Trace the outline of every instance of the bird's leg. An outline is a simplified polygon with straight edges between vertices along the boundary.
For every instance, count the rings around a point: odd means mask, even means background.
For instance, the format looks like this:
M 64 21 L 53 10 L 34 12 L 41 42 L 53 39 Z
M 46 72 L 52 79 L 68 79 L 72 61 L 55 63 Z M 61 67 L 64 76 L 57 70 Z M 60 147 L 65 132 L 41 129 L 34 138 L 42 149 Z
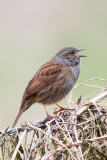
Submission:
M 55 104 L 62 110 L 66 109 L 64 108 L 58 104 Z
M 64 108 L 58 104 L 56 104 L 60 109 L 58 111 L 54 111 L 54 114 L 56 114 L 65 109 L 66 108 Z
M 47 115 L 46 120 L 51 120 L 49 119 L 54 118 L 54 116 L 51 116 L 48 112 L 45 104 L 43 104 L 44 107 Z
M 56 104 L 60 109 L 58 111 L 54 111 L 54 114 L 56 114 L 63 110 L 73 110 L 75 109 L 71 109 L 65 108 L 63 107 L 58 104 Z
M 48 112 L 45 104 L 43 104 L 44 107 L 48 118 L 50 116 Z

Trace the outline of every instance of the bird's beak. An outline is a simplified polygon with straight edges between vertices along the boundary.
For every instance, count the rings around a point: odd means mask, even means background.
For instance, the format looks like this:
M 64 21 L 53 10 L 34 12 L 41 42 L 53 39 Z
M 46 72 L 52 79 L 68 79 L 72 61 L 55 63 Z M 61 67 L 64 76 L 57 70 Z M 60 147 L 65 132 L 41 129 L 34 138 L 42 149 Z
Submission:
M 79 49 L 76 51 L 80 52 L 81 51 L 86 49 Z
M 86 57 L 88 56 L 82 55 L 78 55 L 78 57 Z M 79 52 L 85 49 L 78 49 L 77 51 Z
M 82 55 L 78 55 L 78 57 L 86 57 L 88 56 Z

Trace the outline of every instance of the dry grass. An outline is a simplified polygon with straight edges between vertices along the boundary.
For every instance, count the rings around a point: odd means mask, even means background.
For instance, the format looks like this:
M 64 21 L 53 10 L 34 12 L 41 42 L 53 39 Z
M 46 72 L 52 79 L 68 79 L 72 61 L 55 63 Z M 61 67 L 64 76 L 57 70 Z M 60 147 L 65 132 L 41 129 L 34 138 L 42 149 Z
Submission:
M 22 160 L 20 159 L 29 160 L 86 160 L 107 160 L 107 103 L 106 99 L 107 95 L 107 88 L 90 84 L 89 82 L 94 80 L 98 80 L 107 82 L 107 80 L 101 79 L 91 79 L 75 86 L 71 94 L 73 94 L 77 88 L 84 85 L 87 87 L 93 87 L 101 89 L 93 94 L 89 95 L 83 99 L 79 98 L 78 100 L 72 100 L 70 95 L 69 103 L 73 103 L 75 109 L 68 108 L 67 110 L 63 110 L 57 113 L 56 117 L 51 117 L 50 119 L 46 119 L 41 122 L 35 125 L 31 124 L 32 125 L 25 125 L 20 128 L 10 129 L 7 128 L 4 132 L 0 131 L 1 158 L 3 160 Z

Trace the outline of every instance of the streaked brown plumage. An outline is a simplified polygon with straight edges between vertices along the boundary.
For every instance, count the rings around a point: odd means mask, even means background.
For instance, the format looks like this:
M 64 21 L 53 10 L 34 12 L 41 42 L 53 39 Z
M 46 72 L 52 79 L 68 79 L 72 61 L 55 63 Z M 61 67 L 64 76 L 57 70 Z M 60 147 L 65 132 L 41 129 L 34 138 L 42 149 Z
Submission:
M 65 97 L 69 92 L 72 88 L 76 81 L 79 75 L 80 71 L 80 57 L 83 57 L 81 56 L 77 56 L 77 52 L 81 51 L 71 47 L 66 47 L 61 50 L 48 62 L 41 67 L 40 68 L 36 73 L 29 83 L 25 90 L 22 100 L 21 106 L 18 114 L 14 122 L 12 127 L 14 127 L 16 124 L 22 113 L 28 109 L 31 105 L 37 102 L 37 103 L 48 104 L 56 103 Z

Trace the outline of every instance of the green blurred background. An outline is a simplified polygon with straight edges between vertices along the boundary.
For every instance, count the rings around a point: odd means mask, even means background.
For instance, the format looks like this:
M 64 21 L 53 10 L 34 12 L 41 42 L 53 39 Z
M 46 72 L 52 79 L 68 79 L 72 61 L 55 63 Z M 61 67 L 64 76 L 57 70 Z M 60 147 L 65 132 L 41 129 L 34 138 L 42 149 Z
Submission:
M 80 0 L 44 0 L 20 0 L 16 1 L 12 0 L 0 0 L 0 130 L 4 129 L 8 126 L 12 127 L 11 126 L 17 114 L 19 109 L 22 96 L 25 88 L 28 82 L 41 65 L 48 61 L 58 50 L 66 46 L 72 46 L 78 48 L 78 49 L 82 48 L 86 49 L 82 53 L 87 55 L 87 58 L 82 59 L 82 69 L 77 83 L 81 82 L 84 80 L 95 77 L 107 78 L 107 40 L 107 0 Z M 42 119 L 46 116 L 44 109 L 41 104 L 34 104 L 29 110 L 24 113 L 18 123 L 18 126 L 21 122 L 28 121 L 36 121 Z M 55 104 L 51 107 L 48 106 L 49 113 L 52 113 L 55 107 Z M 66 105 L 67 103 L 67 98 L 59 104 Z

